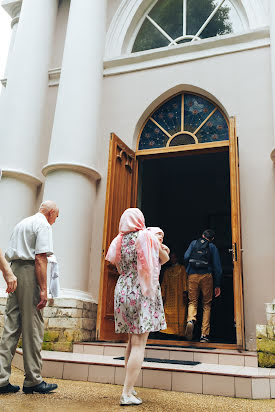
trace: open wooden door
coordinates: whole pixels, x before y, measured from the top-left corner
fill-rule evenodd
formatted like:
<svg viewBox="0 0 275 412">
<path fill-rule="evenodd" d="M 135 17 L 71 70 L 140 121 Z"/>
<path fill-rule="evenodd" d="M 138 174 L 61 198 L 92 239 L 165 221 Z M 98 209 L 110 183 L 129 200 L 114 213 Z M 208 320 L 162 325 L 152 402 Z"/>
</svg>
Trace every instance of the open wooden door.
<svg viewBox="0 0 275 412">
<path fill-rule="evenodd" d="M 100 289 L 97 320 L 97 339 L 108 341 L 119 341 L 126 340 L 127 336 L 122 334 L 115 334 L 114 323 L 114 290 L 119 275 L 115 267 L 105 260 L 106 253 L 111 242 L 118 233 L 119 223 L 120 217 L 124 210 L 130 207 L 135 207 L 136 185 L 134 183 L 136 179 L 136 168 L 135 153 L 126 146 L 115 134 L 111 134 L 109 150 L 109 156 L 105 212 L 105 218 L 103 242 L 101 269 Z"/>
<path fill-rule="evenodd" d="M 229 152 L 230 164 L 230 177 L 231 199 L 231 211 L 232 233 L 232 246 L 233 274 L 234 302 L 234 313 L 236 328 L 236 333 L 237 345 L 241 348 L 245 349 L 244 326 L 243 293 L 242 266 L 241 230 L 240 196 L 239 175 L 238 139 L 236 133 L 236 118 L 231 116 L 230 121 Z"/>
</svg>

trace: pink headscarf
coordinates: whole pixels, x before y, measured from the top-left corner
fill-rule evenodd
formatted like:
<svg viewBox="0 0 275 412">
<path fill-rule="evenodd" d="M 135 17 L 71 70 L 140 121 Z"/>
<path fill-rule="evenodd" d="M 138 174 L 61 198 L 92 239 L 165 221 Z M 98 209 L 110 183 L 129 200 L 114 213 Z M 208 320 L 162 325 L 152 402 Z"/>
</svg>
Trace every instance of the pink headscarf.
<svg viewBox="0 0 275 412">
<path fill-rule="evenodd" d="M 129 208 L 122 214 L 119 225 L 119 234 L 113 240 L 109 248 L 105 259 L 116 265 L 121 261 L 121 248 L 123 235 L 133 232 L 139 231 L 139 233 L 136 241 L 137 261 L 137 267 L 139 280 L 141 287 L 142 294 L 153 299 L 155 296 L 159 278 L 159 241 L 155 236 L 146 229 L 144 217 L 141 211 L 137 208 Z"/>
<path fill-rule="evenodd" d="M 156 235 L 156 234 L 161 233 L 162 233 L 163 237 L 164 235 L 164 233 L 162 229 L 158 227 L 148 227 L 147 229 Z"/>
</svg>

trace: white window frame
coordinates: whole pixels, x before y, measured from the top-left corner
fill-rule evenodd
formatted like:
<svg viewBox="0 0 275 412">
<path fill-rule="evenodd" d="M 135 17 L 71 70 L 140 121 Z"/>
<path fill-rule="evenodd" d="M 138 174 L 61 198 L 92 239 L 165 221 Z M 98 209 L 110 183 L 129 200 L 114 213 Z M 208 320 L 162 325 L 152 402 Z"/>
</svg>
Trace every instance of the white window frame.
<svg viewBox="0 0 275 412">
<path fill-rule="evenodd" d="M 130 54 L 137 35 L 146 17 L 157 2 L 157 0 L 122 0 L 111 22 L 106 38 L 105 59 L 113 58 Z M 238 13 L 244 27 L 244 32 L 259 28 L 263 28 L 269 24 L 269 18 L 266 3 L 269 0 L 230 0 Z"/>
</svg>

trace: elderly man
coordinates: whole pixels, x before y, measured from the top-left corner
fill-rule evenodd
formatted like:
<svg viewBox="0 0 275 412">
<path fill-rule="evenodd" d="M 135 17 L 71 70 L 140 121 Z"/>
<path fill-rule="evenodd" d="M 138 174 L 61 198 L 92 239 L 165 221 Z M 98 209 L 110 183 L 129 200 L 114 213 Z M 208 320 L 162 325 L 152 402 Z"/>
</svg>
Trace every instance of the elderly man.
<svg viewBox="0 0 275 412">
<path fill-rule="evenodd" d="M 12 269 L 17 279 L 17 289 L 9 295 L 7 302 L 4 329 L 0 346 L 0 393 L 16 393 L 20 388 L 9 383 L 9 379 L 11 372 L 11 363 L 22 331 L 22 340 L 25 377 L 23 388 L 23 393 L 48 393 L 57 388 L 57 384 L 49 384 L 43 381 L 41 374 L 42 363 L 41 350 L 44 328 L 41 309 L 47 305 L 47 256 L 53 255 L 52 226 L 58 216 L 59 212 L 57 205 L 52 201 L 45 201 L 41 205 L 38 213 L 19 222 L 14 228 L 6 254 L 6 258 L 11 264 Z"/>
</svg>

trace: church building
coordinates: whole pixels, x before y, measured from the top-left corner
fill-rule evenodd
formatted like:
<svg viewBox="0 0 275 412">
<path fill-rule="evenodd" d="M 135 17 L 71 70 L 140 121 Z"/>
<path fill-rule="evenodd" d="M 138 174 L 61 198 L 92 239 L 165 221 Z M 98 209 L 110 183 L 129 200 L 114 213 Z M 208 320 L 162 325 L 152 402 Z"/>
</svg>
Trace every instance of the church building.
<svg viewBox="0 0 275 412">
<path fill-rule="evenodd" d="M 216 232 L 215 243 L 220 253 L 223 271 L 222 293 L 212 304 L 210 343 L 192 342 L 197 348 L 256 351 L 256 324 L 266 325 L 266 303 L 272 302 L 275 294 L 275 0 L 2 0 L 2 6 L 11 17 L 12 36 L 0 101 L 0 166 L 2 173 L 0 184 L 0 249 L 6 250 L 13 227 L 22 219 L 37 212 L 41 201 L 49 199 L 55 201 L 61 210 L 53 229 L 54 250 L 59 265 L 60 297 L 49 300 L 49 305 L 45 310 L 45 336 L 44 349 L 70 351 L 74 342 L 124 342 L 126 337 L 114 333 L 113 294 L 119 272 L 104 260 L 110 241 L 117 235 L 120 215 L 127 207 L 139 207 L 144 213 L 146 226 L 160 226 L 165 234 L 164 241 L 183 263 L 183 256 L 190 242 L 198 237 L 208 227 Z M 182 337 L 162 334 L 150 335 L 149 343 L 164 344 L 181 347 L 191 344 Z M 6 297 L 4 280 L 0 279 L 0 309 L 4 307 Z"/>
</svg>

